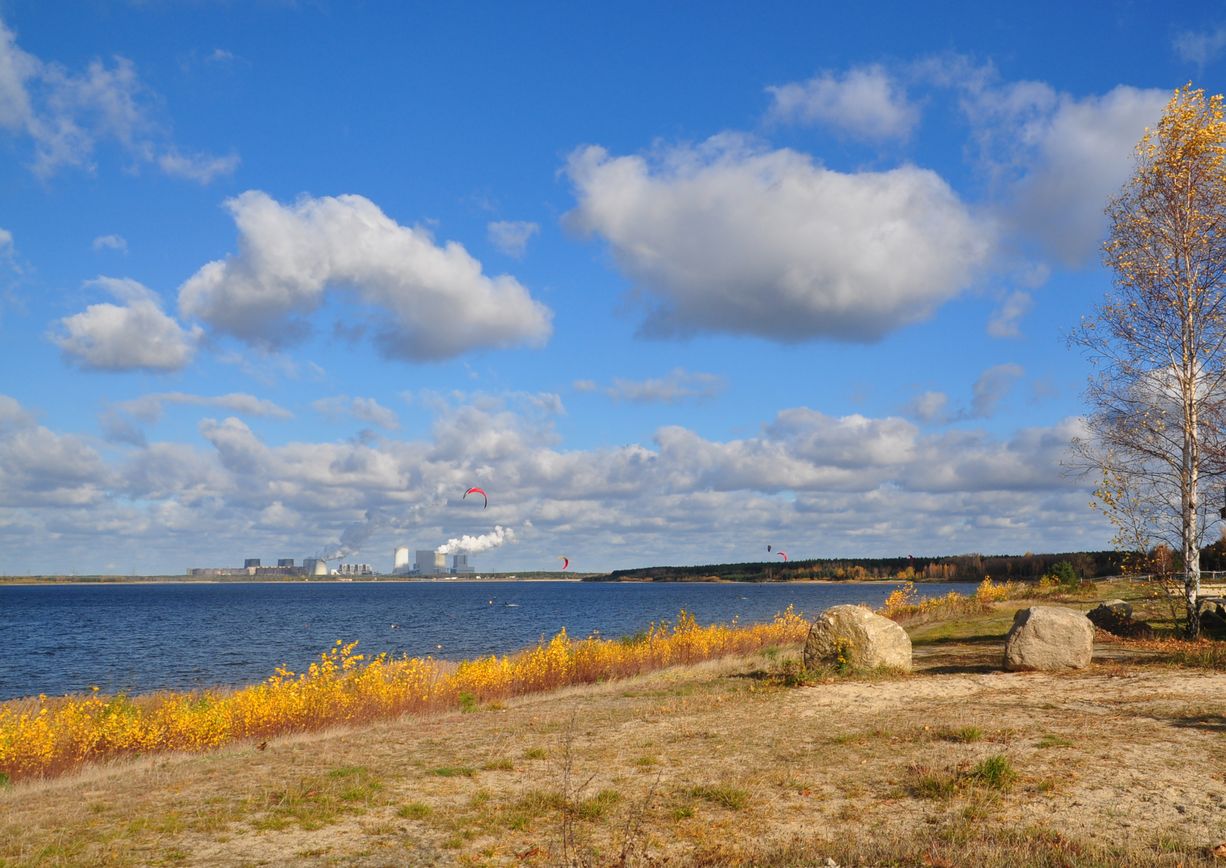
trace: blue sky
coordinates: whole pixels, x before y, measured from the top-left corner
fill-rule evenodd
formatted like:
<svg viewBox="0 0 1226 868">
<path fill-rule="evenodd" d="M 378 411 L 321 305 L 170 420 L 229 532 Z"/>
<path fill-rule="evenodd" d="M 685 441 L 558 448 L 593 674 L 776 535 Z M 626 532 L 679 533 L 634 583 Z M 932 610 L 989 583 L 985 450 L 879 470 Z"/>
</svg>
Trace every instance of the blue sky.
<svg viewBox="0 0 1226 868">
<path fill-rule="evenodd" d="M 395 544 L 428 549 L 467 534 L 477 570 L 551 569 L 565 553 L 576 570 L 763 559 L 768 542 L 798 558 L 1108 548 L 1111 532 L 1088 506 L 1089 486 L 1061 467 L 1069 441 L 1079 433 L 1087 365 L 1062 338 L 1111 286 L 1099 259 L 1105 201 L 1129 179 L 1134 144 L 1183 82 L 1221 91 L 1226 25 L 1216 4 L 1125 3 L 1107 15 L 1077 4 L 992 5 L 836 4 L 485 4 L 118 2 L 47 3 L 3 0 L 0 24 L 0 572 L 177 573 L 189 566 L 334 553 L 386 569 Z M 490 492 L 487 511 L 459 497 L 472 484 Z"/>
</svg>

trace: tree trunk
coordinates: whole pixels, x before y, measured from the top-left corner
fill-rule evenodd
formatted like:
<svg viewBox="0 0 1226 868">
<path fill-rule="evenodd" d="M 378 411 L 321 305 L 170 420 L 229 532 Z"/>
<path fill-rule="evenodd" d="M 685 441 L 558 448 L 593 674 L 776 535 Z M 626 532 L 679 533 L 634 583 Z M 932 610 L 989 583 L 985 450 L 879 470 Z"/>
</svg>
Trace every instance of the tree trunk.
<svg viewBox="0 0 1226 868">
<path fill-rule="evenodd" d="M 1185 414 L 1183 461 L 1182 545 L 1184 568 L 1184 590 L 1188 637 L 1194 639 L 1199 636 L 1200 628 L 1197 598 L 1199 591 L 1200 559 L 1198 526 L 1198 477 L 1199 463 L 1198 421 L 1195 402 L 1196 381 L 1193 377 L 1191 387 L 1186 390 L 1190 393 L 1191 400 L 1185 399 Z"/>
</svg>

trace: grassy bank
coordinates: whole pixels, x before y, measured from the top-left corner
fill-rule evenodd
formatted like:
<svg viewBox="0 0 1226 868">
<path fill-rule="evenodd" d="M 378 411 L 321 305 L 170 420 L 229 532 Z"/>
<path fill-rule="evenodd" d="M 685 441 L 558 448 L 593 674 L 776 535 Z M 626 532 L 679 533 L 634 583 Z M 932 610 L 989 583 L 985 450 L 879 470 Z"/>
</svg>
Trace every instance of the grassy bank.
<svg viewBox="0 0 1226 868">
<path fill-rule="evenodd" d="M 0 864 L 659 864 L 734 864 L 1067 865 L 1209 865 L 1226 834 L 1226 723 L 1221 704 L 1226 675 L 1210 655 L 1178 655 L 1165 643 L 1101 642 L 1090 670 L 1065 675 L 1000 673 L 1001 642 L 1020 600 L 991 603 L 987 610 L 911 624 L 917 671 L 911 674 L 794 679 L 797 642 L 604 682 L 468 703 L 443 710 L 228 745 L 206 753 L 162 755 L 98 763 L 52 780 L 18 782 L 0 792 Z M 1144 590 L 1116 586 L 1079 591 L 1062 602 L 1084 611 L 1096 596 L 1131 596 L 1145 612 Z"/>
<path fill-rule="evenodd" d="M 452 708 L 467 708 L 520 695 L 629 676 L 673 665 L 691 663 L 801 640 L 808 625 L 790 609 L 768 624 L 700 626 L 683 610 L 674 624 L 655 624 L 638 636 L 616 641 L 592 637 L 573 641 L 564 629 L 549 642 L 515 655 L 486 657 L 454 664 L 429 658 L 393 658 L 381 654 L 369 660 L 356 651 L 356 643 L 336 645 L 301 674 L 281 667 L 264 683 L 232 691 L 169 692 L 131 698 L 123 696 L 46 697 L 0 704 L 0 782 L 58 774 L 85 763 L 126 755 L 207 750 L 242 739 L 263 738 Z"/>
</svg>

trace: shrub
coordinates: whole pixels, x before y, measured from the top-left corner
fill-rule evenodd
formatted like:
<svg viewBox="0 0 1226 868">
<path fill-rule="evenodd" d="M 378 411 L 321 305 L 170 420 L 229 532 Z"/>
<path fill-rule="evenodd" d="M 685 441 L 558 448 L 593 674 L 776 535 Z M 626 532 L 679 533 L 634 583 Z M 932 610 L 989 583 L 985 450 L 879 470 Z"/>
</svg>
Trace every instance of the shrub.
<svg viewBox="0 0 1226 868">
<path fill-rule="evenodd" d="M 642 637 L 620 642 L 594 638 L 573 641 L 564 630 L 536 647 L 513 655 L 488 657 L 452 664 L 430 658 L 392 657 L 383 653 L 370 659 L 355 651 L 357 643 L 339 642 L 301 674 L 279 666 L 267 681 L 232 691 L 168 692 L 140 697 L 90 695 L 0 702 L 0 779 L 48 776 L 98 759 L 162 751 L 202 751 L 242 739 L 255 739 L 440 709 L 472 710 L 514 696 L 638 674 L 678 664 L 685 664 L 802 641 L 810 625 L 790 608 L 771 622 L 751 625 L 700 625 L 684 610 L 673 624 L 652 624 Z"/>
<path fill-rule="evenodd" d="M 1073 565 L 1067 561 L 1061 561 L 1053 566 L 1051 575 L 1065 588 L 1074 588 L 1080 585 L 1081 579 Z"/>
</svg>

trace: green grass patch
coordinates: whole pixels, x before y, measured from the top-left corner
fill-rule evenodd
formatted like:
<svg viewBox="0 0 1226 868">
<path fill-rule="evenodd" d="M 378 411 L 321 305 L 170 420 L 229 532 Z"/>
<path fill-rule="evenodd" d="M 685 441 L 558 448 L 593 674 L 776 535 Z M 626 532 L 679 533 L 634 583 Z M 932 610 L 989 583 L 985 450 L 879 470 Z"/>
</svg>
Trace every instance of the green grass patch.
<svg viewBox="0 0 1226 868">
<path fill-rule="evenodd" d="M 433 809 L 429 805 L 419 802 L 411 802 L 400 806 L 397 810 L 397 816 L 404 819 L 422 820 L 428 817 L 433 813 Z"/>
<path fill-rule="evenodd" d="M 748 805 L 749 797 L 746 790 L 729 785 L 704 785 L 691 788 L 687 791 L 688 795 L 731 810 L 742 810 Z"/>
<path fill-rule="evenodd" d="M 481 769 L 487 771 L 514 771 L 514 764 L 512 760 L 508 758 L 501 758 L 488 761 L 482 765 Z"/>
<path fill-rule="evenodd" d="M 474 767 L 464 766 L 444 766 L 431 769 L 428 773 L 433 776 L 450 778 L 455 777 L 472 777 L 476 775 L 477 771 Z"/>
<path fill-rule="evenodd" d="M 1014 784 L 1019 776 L 1006 755 L 998 754 L 987 758 L 970 768 L 963 767 L 954 770 L 936 769 L 926 766 L 912 766 L 908 771 L 906 790 L 915 797 L 930 799 L 949 799 L 968 787 L 979 787 L 1005 791 Z"/>
<path fill-rule="evenodd" d="M 981 741 L 984 737 L 984 733 L 978 727 L 972 726 L 967 726 L 955 729 L 946 730 L 939 735 L 943 740 L 961 743 L 971 743 Z"/>
<path fill-rule="evenodd" d="M 1052 734 L 1045 734 L 1036 742 L 1036 748 L 1045 749 L 1061 747 L 1070 747 L 1074 744 L 1065 738 Z"/>
<path fill-rule="evenodd" d="M 501 824 L 512 830 L 521 831 L 529 829 L 540 818 L 565 807 L 565 800 L 558 794 L 537 790 L 533 790 L 525 793 L 498 813 Z"/>
<path fill-rule="evenodd" d="M 582 819 L 591 820 L 599 819 L 607 815 L 621 799 L 620 793 L 611 789 L 605 789 L 600 791 L 593 797 L 579 801 L 575 806 L 575 814 Z"/>
<path fill-rule="evenodd" d="M 978 784 L 995 789 L 1002 790 L 1009 789 L 1019 776 L 1006 755 L 998 754 L 985 759 L 972 768 L 969 774 L 969 779 Z"/>
<path fill-rule="evenodd" d="M 523 752 L 524 759 L 534 760 L 547 758 L 548 753 L 545 749 L 539 748 L 531 748 Z"/>
<path fill-rule="evenodd" d="M 957 791 L 959 783 L 957 775 L 946 771 L 933 769 L 921 766 L 914 766 L 909 771 L 907 789 L 915 797 L 935 800 L 951 798 Z"/>
</svg>

